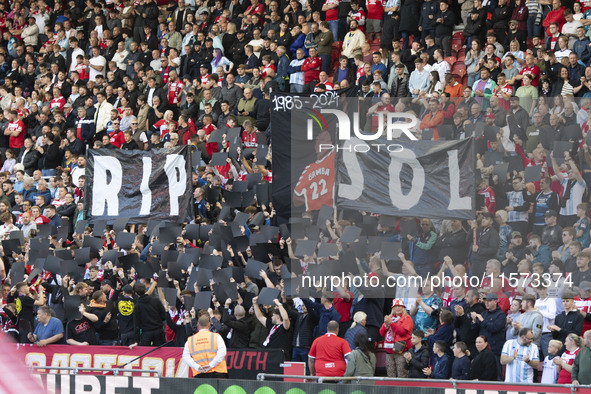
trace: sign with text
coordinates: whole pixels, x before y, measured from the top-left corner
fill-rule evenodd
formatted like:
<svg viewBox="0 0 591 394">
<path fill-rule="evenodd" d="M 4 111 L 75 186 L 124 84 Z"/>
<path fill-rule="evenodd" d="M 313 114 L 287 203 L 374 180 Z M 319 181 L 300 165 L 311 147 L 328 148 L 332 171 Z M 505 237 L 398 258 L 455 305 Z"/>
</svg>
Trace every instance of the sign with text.
<svg viewBox="0 0 591 394">
<path fill-rule="evenodd" d="M 181 222 L 192 215 L 191 154 L 190 147 L 185 146 L 166 149 L 158 149 L 149 151 L 101 149 L 88 151 L 87 156 L 85 202 L 85 209 L 88 217 L 92 220 L 113 220 L 119 217 L 129 217 L 131 223 L 138 220 L 155 219 Z"/>
<path fill-rule="evenodd" d="M 368 142 L 352 137 L 336 155 L 336 174 L 337 184 L 336 203 L 337 207 L 397 216 L 408 216 L 438 218 L 470 219 L 474 217 L 474 176 L 472 138 L 459 141 L 397 141 L 397 149 L 388 149 L 391 145 L 379 140 Z"/>
<path fill-rule="evenodd" d="M 49 367 L 45 369 L 36 371 L 42 373 L 68 373 L 68 371 L 51 370 L 51 367 L 77 367 L 81 369 L 78 373 L 98 374 L 96 372 L 84 372 L 81 368 L 113 368 L 122 365 L 152 349 L 148 347 L 136 347 L 132 349 L 122 346 L 92 346 L 76 347 L 65 345 L 52 345 L 44 347 L 39 347 L 35 345 L 18 345 L 18 352 L 24 359 L 27 366 L 42 367 Z M 283 350 L 279 349 L 262 350 L 254 349 L 228 349 L 226 357 L 229 377 L 235 379 L 247 379 L 255 380 L 258 373 L 285 373 L 282 364 L 284 360 Z M 182 359 L 183 348 L 175 347 L 163 347 L 126 366 L 129 371 L 121 374 L 127 376 L 145 376 L 145 374 L 133 371 L 134 369 L 151 370 L 157 371 L 164 377 L 192 377 L 191 369 Z"/>
</svg>

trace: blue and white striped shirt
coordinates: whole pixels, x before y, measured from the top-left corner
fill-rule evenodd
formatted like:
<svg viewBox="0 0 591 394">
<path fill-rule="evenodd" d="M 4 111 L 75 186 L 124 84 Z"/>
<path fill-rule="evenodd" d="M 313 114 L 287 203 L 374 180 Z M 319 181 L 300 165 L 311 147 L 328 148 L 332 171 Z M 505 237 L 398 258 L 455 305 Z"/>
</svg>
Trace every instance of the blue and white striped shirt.
<svg viewBox="0 0 591 394">
<path fill-rule="evenodd" d="M 523 191 L 510 191 L 512 192 L 507 192 L 507 196 L 510 207 L 518 207 L 524 205 L 525 202 L 523 196 Z M 515 211 L 509 211 L 508 214 L 508 218 L 507 222 L 509 223 L 513 222 L 528 221 L 528 212 L 526 211 L 521 212 Z"/>
<path fill-rule="evenodd" d="M 566 205 L 560 211 L 560 215 L 567 216 L 576 215 L 577 211 L 577 207 L 582 201 L 584 193 L 586 188 L 586 184 L 584 180 L 579 181 L 572 188 L 570 192 L 570 198 L 566 201 Z M 568 182 L 568 178 L 565 176 L 562 181 L 561 184 L 566 192 Z"/>
<path fill-rule="evenodd" d="M 539 350 L 537 345 L 533 343 L 528 346 L 519 345 L 518 339 L 513 339 L 506 342 L 505 343 L 502 350 L 502 354 L 507 356 L 512 357 L 516 349 L 519 351 L 516 359 L 506 365 L 505 376 L 505 382 L 516 383 L 533 383 L 533 368 L 523 361 L 524 355 L 527 354 L 530 360 L 539 361 Z"/>
</svg>

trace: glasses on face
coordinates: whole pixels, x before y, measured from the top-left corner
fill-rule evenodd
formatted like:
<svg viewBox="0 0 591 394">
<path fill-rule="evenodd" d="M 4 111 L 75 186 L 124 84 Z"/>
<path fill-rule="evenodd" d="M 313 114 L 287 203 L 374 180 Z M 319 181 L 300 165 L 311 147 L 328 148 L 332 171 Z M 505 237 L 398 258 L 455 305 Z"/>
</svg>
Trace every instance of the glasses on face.
<svg viewBox="0 0 591 394">
<path fill-rule="evenodd" d="M 113 125 L 119 125 L 119 123 L 113 123 Z"/>
<path fill-rule="evenodd" d="M 137 121 L 136 123 L 131 123 L 131 125 L 138 125 Z"/>
</svg>

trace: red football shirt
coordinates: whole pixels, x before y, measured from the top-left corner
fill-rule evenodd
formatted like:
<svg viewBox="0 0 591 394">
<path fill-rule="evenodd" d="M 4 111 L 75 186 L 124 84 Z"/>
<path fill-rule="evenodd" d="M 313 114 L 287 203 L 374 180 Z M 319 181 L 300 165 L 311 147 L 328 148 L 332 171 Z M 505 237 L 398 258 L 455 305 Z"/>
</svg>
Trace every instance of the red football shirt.
<svg viewBox="0 0 591 394">
<path fill-rule="evenodd" d="M 351 351 L 347 341 L 339 337 L 333 333 L 328 333 L 314 340 L 309 352 L 309 357 L 315 359 L 316 376 L 344 376 L 346 369 L 346 363 L 345 358 Z"/>
<path fill-rule="evenodd" d="M 335 177 L 335 153 L 334 150 L 322 159 L 307 166 L 304 170 L 298 181 L 294 190 L 295 195 L 304 197 L 306 206 L 306 210 L 318 210 L 324 205 L 333 206 L 333 201 Z"/>
</svg>

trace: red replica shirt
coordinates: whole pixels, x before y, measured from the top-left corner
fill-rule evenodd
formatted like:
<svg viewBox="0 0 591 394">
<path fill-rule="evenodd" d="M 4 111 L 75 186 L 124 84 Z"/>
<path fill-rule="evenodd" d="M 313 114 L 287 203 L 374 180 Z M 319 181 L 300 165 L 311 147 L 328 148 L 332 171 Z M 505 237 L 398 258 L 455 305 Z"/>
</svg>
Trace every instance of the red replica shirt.
<svg viewBox="0 0 591 394">
<path fill-rule="evenodd" d="M 535 79 L 531 82 L 534 87 L 537 87 L 539 82 L 540 68 L 536 65 L 532 66 L 534 67 L 523 67 L 519 74 L 521 75 L 530 74 L 534 75 Z"/>
<path fill-rule="evenodd" d="M 352 20 L 356 20 L 358 22 L 358 26 L 359 30 L 364 31 L 364 27 L 366 16 L 365 11 L 359 7 L 358 11 L 353 13 L 351 10 L 351 15 L 350 15 Z"/>
<path fill-rule="evenodd" d="M 11 134 L 9 138 L 9 148 L 20 148 L 24 146 L 24 138 L 26 131 L 26 127 L 23 121 L 20 119 L 14 122 L 11 122 L 8 124 L 6 129 L 10 131 Z M 13 136 L 12 133 L 16 131 L 20 132 L 17 136 Z"/>
<path fill-rule="evenodd" d="M 345 357 L 350 354 L 351 350 L 347 342 L 343 339 L 332 333 L 328 333 L 314 340 L 309 353 L 309 357 L 315 359 L 316 376 L 344 376 L 346 369 Z"/>
<path fill-rule="evenodd" d="M 315 80 L 318 80 L 322 64 L 322 59 L 318 57 L 308 57 L 301 66 L 301 70 L 304 71 L 304 83 L 307 84 Z"/>
<path fill-rule="evenodd" d="M 203 84 L 207 84 L 210 75 L 208 74 L 204 75 L 203 75 L 200 77 L 202 85 Z"/>
<path fill-rule="evenodd" d="M 75 65 L 74 70 L 75 71 L 79 74 L 79 78 L 84 81 L 89 79 L 88 67 L 85 64 L 81 63 Z"/>
<path fill-rule="evenodd" d="M 350 297 L 349 301 L 347 301 L 343 298 L 342 298 L 338 292 L 334 292 L 335 297 L 333 301 L 334 308 L 341 316 L 340 322 L 348 322 L 351 318 L 351 311 L 352 301 L 354 297 L 353 292 L 347 291 Z"/>
<path fill-rule="evenodd" d="M 590 298 L 583 300 L 579 297 L 574 298 L 574 302 L 576 306 L 579 310 L 585 311 L 586 313 L 590 313 L 591 311 L 591 298 Z M 591 329 L 591 323 L 586 320 L 584 322 L 583 329 L 582 333 L 580 333 L 581 336 L 587 331 Z"/>
<path fill-rule="evenodd" d="M 272 64 L 265 65 L 261 73 L 261 77 L 262 79 L 266 78 L 267 74 L 268 71 L 271 70 L 276 71 L 276 67 Z"/>
<path fill-rule="evenodd" d="M 265 7 L 264 4 L 258 3 L 254 8 L 251 4 L 247 9 L 246 12 L 248 12 L 250 14 L 255 14 L 262 15 L 264 11 Z"/>
<path fill-rule="evenodd" d="M 366 4 L 367 4 L 367 19 L 378 20 L 382 20 L 383 18 L 383 13 L 384 3 L 380 0 L 368 0 Z"/>
<path fill-rule="evenodd" d="M 170 105 L 177 104 L 180 102 L 181 97 L 183 90 L 185 87 L 184 83 L 183 83 L 179 80 L 175 81 L 177 82 L 172 82 L 169 84 L 168 91 L 168 102 Z"/>
<path fill-rule="evenodd" d="M 116 132 L 113 132 L 109 134 L 110 139 L 110 143 L 118 148 L 122 148 L 121 147 L 125 142 L 124 133 L 120 131 Z"/>
<path fill-rule="evenodd" d="M 243 131 L 242 136 L 242 143 L 244 144 L 245 148 L 256 148 L 258 145 L 256 137 L 256 132 L 254 132 L 250 134 L 246 131 Z"/>
<path fill-rule="evenodd" d="M 322 159 L 307 166 L 304 170 L 298 181 L 294 190 L 294 194 L 298 196 L 303 196 L 305 200 L 306 210 L 318 210 L 324 205 L 333 206 L 333 201 L 335 177 L 335 153 L 334 150 Z"/>
<path fill-rule="evenodd" d="M 61 111 L 64 108 L 66 101 L 63 97 L 59 97 L 51 100 L 50 105 L 50 109 L 57 108 L 59 108 Z"/>
<path fill-rule="evenodd" d="M 333 21 L 338 19 L 338 7 L 334 8 L 326 11 L 326 21 Z M 339 0 L 326 0 L 323 5 L 337 5 L 339 4 Z"/>
</svg>

